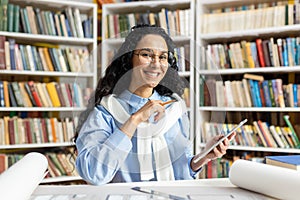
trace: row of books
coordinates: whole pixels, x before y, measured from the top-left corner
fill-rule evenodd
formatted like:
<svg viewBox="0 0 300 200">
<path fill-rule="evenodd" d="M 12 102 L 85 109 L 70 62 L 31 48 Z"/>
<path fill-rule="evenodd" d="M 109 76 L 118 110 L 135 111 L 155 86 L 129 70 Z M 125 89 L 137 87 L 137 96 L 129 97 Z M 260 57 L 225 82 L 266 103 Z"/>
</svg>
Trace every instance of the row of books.
<svg viewBox="0 0 300 200">
<path fill-rule="evenodd" d="M 242 80 L 225 81 L 212 79 L 202 80 L 200 87 L 203 91 L 200 95 L 200 106 L 206 106 L 229 107 L 282 107 L 280 108 L 289 107 L 300 107 L 300 85 L 293 83 L 283 84 L 283 80 L 278 78 L 277 79 L 263 80 L 261 81 L 243 78 Z"/>
<path fill-rule="evenodd" d="M 46 178 L 64 176 L 78 176 L 78 174 L 75 168 L 75 161 L 73 155 L 65 153 L 46 153 L 45 155 L 48 161 L 48 169 L 49 173 L 46 174 Z M 25 156 L 22 154 L 0 154 L 0 174 L 6 170 L 15 163 L 22 159 Z"/>
<path fill-rule="evenodd" d="M 268 155 L 262 155 L 258 156 L 252 155 L 248 152 L 245 152 L 244 155 L 235 155 L 231 157 L 221 158 L 211 161 L 206 165 L 201 173 L 201 178 L 221 178 L 228 177 L 230 168 L 233 162 L 239 159 L 249 160 L 249 161 L 267 164 L 267 165 L 271 165 L 275 166 L 282 167 L 294 170 L 300 170 L 300 155 L 272 155 L 274 156 Z"/>
<path fill-rule="evenodd" d="M 277 1 L 279 2 L 268 4 L 269 3 L 256 5 L 253 3 L 247 6 L 243 6 L 238 10 L 230 7 L 222 9 L 218 9 L 214 10 L 209 13 L 206 13 L 201 16 L 202 20 L 202 25 L 201 29 L 202 33 L 211 33 L 231 31 L 237 31 L 253 29 L 272 27 L 276 27 L 288 25 L 299 24 L 300 20 L 299 9 L 299 3 L 295 1 L 295 4 L 290 4 L 286 1 Z"/>
<path fill-rule="evenodd" d="M 232 162 L 233 161 L 222 158 L 218 158 L 216 159 L 211 161 L 206 164 L 201 171 L 200 175 L 200 178 L 221 178 L 228 177 L 229 173 L 230 166 L 232 165 Z"/>
<path fill-rule="evenodd" d="M 265 161 L 265 157 L 269 155 L 269 153 L 261 152 L 249 152 L 245 151 L 241 152 L 231 152 L 227 151 L 226 155 L 225 155 L 221 158 L 216 159 L 211 161 L 204 166 L 203 169 L 200 174 L 200 178 L 221 178 L 228 177 L 229 175 L 230 168 L 235 161 L 241 159 L 247 160 L 260 163 L 264 163 Z"/>
<path fill-rule="evenodd" d="M 248 41 L 244 40 L 237 42 L 226 44 L 212 44 L 207 46 L 206 48 L 202 47 L 202 54 L 203 56 L 202 65 L 204 69 L 218 69 L 241 68 L 249 68 L 270 67 L 295 66 L 300 64 L 300 37 L 296 37 L 280 38 L 275 39 L 272 37 L 269 39 L 264 39 L 258 38 L 253 41 Z"/>
<path fill-rule="evenodd" d="M 74 8 L 66 7 L 63 11 L 59 12 L 55 12 L 48 10 L 42 10 L 39 8 L 28 5 L 24 7 L 14 4 L 8 2 L 8 0 L 2 0 L 0 7 L 0 31 L 16 32 L 20 32 L 34 34 L 38 34 L 60 36 L 69 37 L 88 38 L 92 38 L 92 20 L 88 16 L 81 13 L 78 8 Z"/>
<path fill-rule="evenodd" d="M 236 131 L 237 134 L 234 140 L 231 141 L 233 145 L 256 147 L 260 146 L 263 147 L 286 148 L 299 148 L 300 146 L 298 135 L 289 121 L 287 123 L 291 125 L 284 126 L 280 126 L 270 125 L 269 123 L 259 120 L 252 122 L 252 125 L 245 125 L 240 128 Z M 204 125 L 205 133 L 203 136 L 204 140 L 207 141 L 207 139 L 222 132 L 226 134 L 228 132 L 234 127 L 234 124 L 225 124 L 213 123 L 205 122 Z M 288 119 L 288 116 L 283 116 Z"/>
<path fill-rule="evenodd" d="M 104 21 L 106 27 L 106 32 L 105 34 L 106 38 L 121 38 L 125 37 L 133 26 L 140 23 L 147 24 L 155 25 L 163 27 L 168 33 L 171 37 L 183 35 L 188 36 L 191 34 L 190 26 L 189 26 L 191 9 L 182 9 L 170 10 L 166 8 L 162 8 L 159 12 L 154 13 L 154 12 L 139 13 L 119 14 L 115 14 L 107 15 Z"/>
<path fill-rule="evenodd" d="M 188 45 L 181 46 L 174 49 L 174 55 L 177 59 L 178 66 L 178 70 L 179 72 L 183 72 L 190 71 L 190 45 L 186 44 Z"/>
<path fill-rule="evenodd" d="M 86 88 L 82 90 L 77 83 L 50 82 L 46 83 L 36 82 L 32 81 L 16 82 L 0 81 L 0 107 L 83 107 L 87 104 L 84 100 L 88 99 L 91 92 L 91 88 Z"/>
<path fill-rule="evenodd" d="M 49 174 L 45 177 L 48 178 L 52 177 L 69 176 L 79 176 L 78 172 L 76 171 L 75 164 L 75 160 L 74 155 L 61 153 L 48 153 L 47 152 L 46 157 L 48 161 L 48 166 Z"/>
<path fill-rule="evenodd" d="M 10 39 L 6 40 L 6 36 L 0 36 L 0 69 L 13 70 L 45 71 L 72 72 L 80 72 L 89 73 L 92 71 L 91 68 L 92 63 L 90 53 L 86 47 L 74 48 L 76 47 L 64 47 L 62 48 L 58 46 L 47 44 L 40 44 L 38 43 L 34 45 L 17 44 L 14 39 Z"/>
<path fill-rule="evenodd" d="M 4 118 L 0 118 L 0 145 L 28 144 L 54 143 L 71 142 L 72 137 L 73 138 L 78 121 L 77 116 L 72 119 L 65 117 L 67 118 L 58 119 L 54 117 L 46 118 L 23 118 L 16 116 L 11 117 L 7 116 L 2 117 Z"/>
</svg>

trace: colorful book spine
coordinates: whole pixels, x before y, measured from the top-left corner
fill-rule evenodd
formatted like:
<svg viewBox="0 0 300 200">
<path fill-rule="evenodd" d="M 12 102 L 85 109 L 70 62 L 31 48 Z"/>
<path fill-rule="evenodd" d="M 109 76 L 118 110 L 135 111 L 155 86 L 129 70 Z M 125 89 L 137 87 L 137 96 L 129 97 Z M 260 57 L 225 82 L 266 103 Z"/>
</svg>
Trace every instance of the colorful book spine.
<svg viewBox="0 0 300 200">
<path fill-rule="evenodd" d="M 296 133 L 289 119 L 289 115 L 284 115 L 283 117 L 286 123 L 291 131 L 292 135 L 292 138 L 295 144 L 296 148 L 300 148 L 300 142 Z"/>
</svg>

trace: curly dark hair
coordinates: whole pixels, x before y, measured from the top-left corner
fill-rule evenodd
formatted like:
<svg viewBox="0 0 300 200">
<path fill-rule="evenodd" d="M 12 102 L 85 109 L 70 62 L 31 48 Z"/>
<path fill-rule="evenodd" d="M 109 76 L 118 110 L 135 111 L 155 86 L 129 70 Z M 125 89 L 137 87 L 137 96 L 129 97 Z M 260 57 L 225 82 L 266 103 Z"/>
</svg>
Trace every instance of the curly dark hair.
<svg viewBox="0 0 300 200">
<path fill-rule="evenodd" d="M 139 41 L 146 35 L 152 34 L 159 35 L 165 39 L 168 49 L 168 59 L 169 67 L 164 77 L 158 85 L 154 89 L 161 95 L 167 96 L 171 96 L 172 93 L 176 93 L 181 96 L 183 93 L 185 86 L 184 82 L 178 74 L 178 69 L 177 60 L 174 55 L 174 51 L 175 45 L 173 41 L 163 28 L 156 26 L 145 24 L 141 24 L 133 27 L 123 43 L 113 58 L 112 62 L 106 69 L 104 77 L 100 79 L 97 85 L 95 92 L 91 96 L 86 110 L 80 114 L 76 131 L 74 138 L 74 142 L 76 142 L 80 129 L 90 113 L 96 105 L 99 105 L 103 97 L 110 94 L 114 94 L 118 95 L 128 88 L 130 83 L 130 79 L 123 78 L 126 73 L 131 73 L 132 67 L 133 69 L 132 62 L 133 53 Z"/>
</svg>

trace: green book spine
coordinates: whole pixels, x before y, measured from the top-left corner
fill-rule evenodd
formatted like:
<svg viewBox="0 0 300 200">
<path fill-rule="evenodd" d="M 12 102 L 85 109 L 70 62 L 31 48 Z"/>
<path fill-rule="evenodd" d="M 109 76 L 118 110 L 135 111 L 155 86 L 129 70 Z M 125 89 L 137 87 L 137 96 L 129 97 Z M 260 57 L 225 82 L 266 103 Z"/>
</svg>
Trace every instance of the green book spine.
<svg viewBox="0 0 300 200">
<path fill-rule="evenodd" d="M 204 103 L 204 90 L 205 78 L 204 76 L 200 76 L 199 81 L 199 92 L 200 90 L 199 96 L 200 94 L 199 98 L 200 100 L 199 102 L 199 106 L 205 106 Z"/>
<path fill-rule="evenodd" d="M 48 35 L 54 35 L 53 31 L 52 31 L 50 19 L 50 14 L 49 16 L 50 11 L 46 11 L 42 14 L 44 14 L 44 16 L 48 32 Z"/>
<path fill-rule="evenodd" d="M 18 82 L 12 82 L 11 85 L 12 83 L 12 88 L 15 96 L 16 98 L 16 102 L 18 107 L 24 107 L 24 105 L 23 101 L 24 101 L 19 88 Z"/>
<path fill-rule="evenodd" d="M 20 6 L 18 5 L 14 5 L 14 10 L 13 14 L 14 12 L 14 16 L 13 19 L 14 17 L 13 26 L 13 32 L 19 32 L 20 20 Z"/>
<path fill-rule="evenodd" d="M 272 80 L 268 80 L 268 85 L 270 94 L 270 98 L 272 107 L 276 107 L 275 98 L 273 89 L 272 84 Z"/>
<path fill-rule="evenodd" d="M 296 148 L 300 148 L 300 143 L 297 135 L 289 119 L 289 115 L 284 115 L 283 117 L 285 121 L 292 133 L 292 137 L 293 141 L 295 144 Z"/>
<path fill-rule="evenodd" d="M 24 13 L 24 9 L 22 8 L 20 8 L 20 16 L 21 20 L 22 32 L 24 33 L 28 33 L 27 26 L 26 25 Z"/>
<path fill-rule="evenodd" d="M 7 11 L 7 30 L 8 32 L 12 32 L 13 30 L 14 14 L 14 5 L 12 4 L 8 4 Z"/>
<path fill-rule="evenodd" d="M 24 70 L 30 70 L 29 66 L 30 66 L 27 53 L 25 46 L 20 44 L 19 46 L 21 54 L 22 55 L 24 56 L 24 60 L 25 62 L 23 64 Z"/>
<path fill-rule="evenodd" d="M 2 0 L 1 3 L 3 11 L 2 26 L 2 31 L 7 31 L 7 14 L 8 4 L 8 0 Z"/>
<path fill-rule="evenodd" d="M 52 153 L 47 154 L 51 157 L 50 158 L 53 162 L 56 167 L 60 172 L 62 175 L 67 175 L 67 174 L 63 167 L 60 163 L 58 159 L 56 154 Z"/>
<path fill-rule="evenodd" d="M 27 32 L 28 33 L 32 33 L 29 22 L 28 14 L 26 9 L 23 9 L 24 19 Z"/>
<path fill-rule="evenodd" d="M 3 3 L 2 5 L 3 0 L 1 0 L 0 3 L 0 31 L 2 31 L 2 27 L 3 21 L 2 23 L 3 19 L 3 13 L 4 15 L 3 10 Z"/>
<path fill-rule="evenodd" d="M 46 34 L 44 28 L 41 15 L 41 12 L 39 8 L 34 8 L 35 16 L 36 14 L 38 32 L 41 34 Z"/>
</svg>

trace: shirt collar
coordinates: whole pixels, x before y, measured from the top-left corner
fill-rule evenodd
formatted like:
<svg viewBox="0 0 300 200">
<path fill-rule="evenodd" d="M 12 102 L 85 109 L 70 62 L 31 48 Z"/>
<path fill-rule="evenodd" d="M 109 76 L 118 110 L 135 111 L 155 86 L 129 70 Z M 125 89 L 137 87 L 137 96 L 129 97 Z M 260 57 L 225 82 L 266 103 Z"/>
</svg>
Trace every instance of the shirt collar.
<svg viewBox="0 0 300 200">
<path fill-rule="evenodd" d="M 121 99 L 127 103 L 131 106 L 133 107 L 140 108 L 142 106 L 150 99 L 160 100 L 161 98 L 161 96 L 154 90 L 153 94 L 148 98 L 144 98 L 134 94 L 128 90 L 126 90 L 120 94 L 119 97 Z"/>
</svg>

